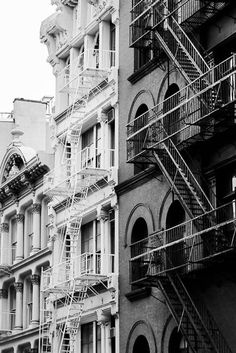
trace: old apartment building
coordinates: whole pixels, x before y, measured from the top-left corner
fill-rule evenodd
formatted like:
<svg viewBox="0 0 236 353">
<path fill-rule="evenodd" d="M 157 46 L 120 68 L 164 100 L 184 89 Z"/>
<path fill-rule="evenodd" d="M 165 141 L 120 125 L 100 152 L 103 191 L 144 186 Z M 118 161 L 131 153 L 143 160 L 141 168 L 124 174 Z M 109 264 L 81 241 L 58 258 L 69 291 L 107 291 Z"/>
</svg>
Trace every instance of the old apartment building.
<svg viewBox="0 0 236 353">
<path fill-rule="evenodd" d="M 0 261 L 0 353 L 7 353 L 234 353 L 236 349 L 236 322 L 235 229 L 236 145 L 235 135 L 236 67 L 236 6 L 232 0 L 51 0 L 53 14 L 41 22 L 40 39 L 46 45 L 55 80 L 55 101 L 51 110 L 52 101 L 47 98 L 39 102 L 15 99 L 13 113 L 1 116 L 0 127 L 0 160 L 1 243 Z"/>
<path fill-rule="evenodd" d="M 0 113 L 1 158 L 0 179 L 1 223 L 0 262 L 0 351 L 5 353 L 26 352 L 38 352 L 39 339 L 40 301 L 40 291 L 41 269 L 50 266 L 51 251 L 48 233 L 48 199 L 43 193 L 43 177 L 53 165 L 53 156 L 50 152 L 49 141 L 46 136 L 49 124 L 48 117 L 49 99 L 45 98 L 41 101 L 36 101 L 21 99 L 15 99 L 12 113 Z M 32 133 L 37 129 L 43 131 L 41 136 Z"/>
<path fill-rule="evenodd" d="M 117 183 L 118 149 L 118 63 L 119 23 L 118 0 L 97 1 L 60 0 L 51 2 L 57 7 L 55 13 L 42 22 L 40 33 L 41 41 L 48 46 L 48 61 L 52 66 L 56 81 L 55 104 L 55 111 L 50 120 L 51 141 L 55 154 L 55 167 L 44 178 L 44 194 L 50 198 L 49 210 L 50 232 L 49 236 L 52 242 L 52 258 L 49 268 L 42 272 L 41 290 L 42 300 L 39 340 L 41 352 L 76 352 L 111 353 L 118 352 L 119 340 L 118 294 L 118 211 L 116 195 L 114 189 Z"/>
<path fill-rule="evenodd" d="M 120 226 L 119 230 L 120 268 L 120 352 L 132 353 L 229 352 L 236 352 L 235 325 L 236 290 L 235 281 L 235 194 L 236 167 L 235 130 L 235 79 L 236 7 L 234 1 L 152 0 L 132 1 L 122 0 L 120 4 L 120 20 L 119 107 L 119 184 L 116 188 L 118 196 Z"/>
</svg>

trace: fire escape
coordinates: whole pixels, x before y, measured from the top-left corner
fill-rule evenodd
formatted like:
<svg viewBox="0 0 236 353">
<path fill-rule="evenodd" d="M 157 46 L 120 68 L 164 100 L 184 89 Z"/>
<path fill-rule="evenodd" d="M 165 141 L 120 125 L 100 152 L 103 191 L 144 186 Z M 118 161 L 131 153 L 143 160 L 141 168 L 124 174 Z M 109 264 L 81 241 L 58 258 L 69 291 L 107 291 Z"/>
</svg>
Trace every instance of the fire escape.
<svg viewBox="0 0 236 353">
<path fill-rule="evenodd" d="M 60 149 L 62 150 L 60 167 L 48 173 L 44 180 L 44 191 L 52 200 L 52 208 L 57 204 L 61 204 L 64 208 L 64 220 L 60 235 L 56 235 L 57 241 L 61 241 L 59 260 L 57 264 L 42 272 L 41 294 L 40 343 L 41 353 L 49 352 L 72 353 L 76 352 L 76 336 L 78 331 L 85 298 L 89 295 L 99 295 L 98 288 L 107 288 L 109 278 L 108 269 L 102 269 L 102 255 L 89 253 L 79 254 L 80 234 L 83 212 L 88 205 L 87 199 L 88 195 L 101 189 L 110 182 L 110 166 L 101 163 L 97 164 L 94 155 L 94 149 L 88 148 L 81 150 L 81 134 L 84 122 L 87 118 L 87 104 L 90 99 L 104 90 L 109 84 L 108 76 L 111 69 L 115 64 L 115 51 L 87 50 L 80 55 L 73 64 L 64 68 L 60 75 L 60 91 L 68 94 L 71 101 L 65 120 L 66 125 L 63 131 L 57 135 Z M 115 153 L 109 150 L 101 153 Z"/>
<path fill-rule="evenodd" d="M 212 263 L 226 253 L 230 253 L 235 247 L 235 203 L 233 202 L 218 208 L 214 207 L 200 184 L 200 178 L 195 176 L 183 157 L 184 148 L 197 141 L 201 141 L 209 138 L 221 130 L 223 126 L 234 122 L 236 63 L 234 55 L 215 66 L 209 64 L 200 53 L 188 34 L 213 16 L 226 5 L 229 1 L 208 1 L 194 2 L 185 0 L 177 2 L 171 1 L 137 1 L 131 12 L 132 20 L 130 27 L 131 46 L 137 48 L 151 46 L 151 42 L 155 39 L 160 47 L 179 70 L 186 82 L 186 86 L 145 113 L 131 121 L 127 127 L 127 142 L 128 162 L 135 163 L 157 164 L 190 219 L 175 227 L 151 235 L 147 238 L 131 245 L 132 256 L 130 264 L 132 283 L 136 284 L 156 286 L 161 289 L 169 309 L 188 344 L 190 351 L 196 353 L 210 352 L 223 353 L 231 351 L 214 320 L 202 303 L 196 305 L 184 283 L 183 277 L 207 263 Z"/>
</svg>

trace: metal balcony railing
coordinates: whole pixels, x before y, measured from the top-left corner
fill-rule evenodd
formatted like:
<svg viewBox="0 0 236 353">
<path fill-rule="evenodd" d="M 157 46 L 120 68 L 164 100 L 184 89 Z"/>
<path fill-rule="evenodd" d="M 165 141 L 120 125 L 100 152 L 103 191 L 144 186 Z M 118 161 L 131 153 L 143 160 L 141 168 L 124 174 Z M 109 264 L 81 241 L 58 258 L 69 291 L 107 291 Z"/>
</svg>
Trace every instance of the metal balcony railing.
<svg viewBox="0 0 236 353">
<path fill-rule="evenodd" d="M 130 276 L 132 283 L 146 279 L 150 276 L 160 276 L 169 271 L 180 270 L 186 273 L 190 271 L 196 270 L 205 262 L 216 258 L 234 249 L 236 232 L 235 225 L 236 216 L 235 211 L 235 200 L 214 210 L 178 225 L 172 228 L 159 231 L 152 234 L 142 240 L 131 245 Z"/>
<path fill-rule="evenodd" d="M 43 270 L 41 289 L 43 292 L 48 291 L 55 291 L 66 290 L 70 291 L 73 281 L 76 281 L 76 284 L 83 286 L 85 280 L 86 284 L 89 281 L 94 284 L 98 281 L 105 278 L 109 275 L 113 273 L 114 269 L 113 265 L 115 256 L 114 254 L 103 255 L 96 253 L 87 253 L 87 252 L 69 259 L 64 262 L 58 264 L 44 271 Z"/>
<path fill-rule="evenodd" d="M 115 166 L 115 149 L 103 149 L 91 147 L 86 147 L 81 151 L 77 153 L 77 160 L 76 165 L 72 166 L 70 175 L 68 175 L 68 171 L 67 167 L 62 165 L 61 168 L 58 168 L 51 171 L 44 176 L 44 193 L 57 192 L 61 193 L 61 196 L 65 196 L 69 197 L 74 193 L 83 191 L 88 185 L 89 180 L 84 179 L 83 175 L 91 176 L 90 182 L 92 186 L 92 184 L 102 178 L 109 175 L 111 168 Z"/>
<path fill-rule="evenodd" d="M 166 0 L 141 0 L 135 3 L 131 10 L 130 39 L 130 46 L 142 46 L 145 42 L 145 40 L 151 39 L 153 30 L 159 25 L 163 25 L 165 20 L 170 16 L 175 17 L 182 26 L 188 31 L 192 29 L 200 26 L 225 7 L 229 0 L 213 1 L 208 0 L 204 1 L 180 0 L 172 3 L 170 7 L 166 6 Z"/>
<path fill-rule="evenodd" d="M 138 156 L 146 153 L 145 149 L 154 147 L 170 137 L 178 136 L 179 141 L 184 140 L 190 137 L 192 132 L 199 133 L 198 129 L 192 129 L 192 125 L 201 125 L 202 121 L 206 124 L 206 119 L 213 113 L 219 109 L 225 107 L 236 99 L 236 58 L 235 54 L 227 59 L 210 70 L 172 96 L 159 103 L 148 111 L 132 120 L 127 126 L 127 157 L 128 161 L 134 161 Z M 168 132 L 167 136 L 164 130 Z"/>
<path fill-rule="evenodd" d="M 90 89 L 100 81 L 105 78 L 106 78 L 111 68 L 116 66 L 115 60 L 116 52 L 112 50 L 88 49 L 83 52 L 62 70 L 58 75 L 59 91 L 71 93 L 75 94 L 83 94 L 83 89 Z M 85 79 L 84 76 L 92 78 L 92 80 Z"/>
</svg>

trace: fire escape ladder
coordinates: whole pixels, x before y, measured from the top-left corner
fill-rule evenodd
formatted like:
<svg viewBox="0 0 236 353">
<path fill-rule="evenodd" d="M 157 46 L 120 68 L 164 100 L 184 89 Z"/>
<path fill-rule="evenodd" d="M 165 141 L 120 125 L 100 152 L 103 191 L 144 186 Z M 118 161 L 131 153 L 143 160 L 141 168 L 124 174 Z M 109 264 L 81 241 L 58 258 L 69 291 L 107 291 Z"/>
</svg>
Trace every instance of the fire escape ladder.
<svg viewBox="0 0 236 353">
<path fill-rule="evenodd" d="M 162 148 L 156 149 L 153 150 L 153 154 L 162 172 L 167 179 L 170 185 L 174 190 L 178 196 L 184 208 L 191 218 L 197 216 L 213 209 L 211 204 L 203 190 L 183 158 L 175 145 L 171 139 L 166 139 L 161 145 Z"/>
<path fill-rule="evenodd" d="M 76 286 L 75 281 L 72 279 L 71 288 L 67 293 L 66 292 L 64 306 L 66 313 L 65 322 L 64 320 L 58 324 L 58 329 L 60 334 L 60 338 L 59 353 L 75 353 L 76 349 L 76 336 L 78 332 L 81 317 L 83 308 L 84 300 L 86 296 L 87 292 L 87 285 L 81 281 L 80 286 Z"/>
<path fill-rule="evenodd" d="M 173 275 L 169 274 L 165 276 L 158 278 L 157 282 L 159 287 L 162 291 L 170 311 L 175 319 L 178 326 L 187 341 L 190 348 L 193 353 L 232 353 L 214 320 L 208 311 L 202 303 L 197 307 L 194 303 L 180 277 L 175 272 Z"/>
<path fill-rule="evenodd" d="M 201 75 L 209 70 L 209 66 L 199 52 L 192 42 L 173 16 L 168 16 L 163 22 L 163 20 L 154 27 L 156 37 L 168 56 L 175 64 L 188 83 L 192 82 L 196 79 Z M 168 12 L 168 10 L 163 4 L 163 11 Z"/>
</svg>

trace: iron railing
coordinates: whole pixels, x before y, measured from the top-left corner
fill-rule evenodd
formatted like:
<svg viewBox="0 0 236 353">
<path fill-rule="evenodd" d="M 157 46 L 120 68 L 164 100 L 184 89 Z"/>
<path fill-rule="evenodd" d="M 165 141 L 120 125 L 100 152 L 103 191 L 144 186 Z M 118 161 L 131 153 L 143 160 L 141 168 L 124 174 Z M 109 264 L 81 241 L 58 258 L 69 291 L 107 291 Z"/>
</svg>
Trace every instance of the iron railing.
<svg viewBox="0 0 236 353">
<path fill-rule="evenodd" d="M 172 96 L 159 103 L 148 111 L 132 120 L 127 126 L 127 157 L 128 161 L 132 161 L 141 154 L 145 154 L 145 149 L 153 147 L 161 143 L 169 137 L 177 136 L 179 141 L 183 141 L 195 134 L 200 133 L 198 128 L 193 129 L 193 125 L 201 125 L 202 121 L 215 111 L 225 106 L 236 99 L 236 57 L 235 54 L 230 57 L 207 72 Z M 165 128 L 168 132 L 168 137 L 164 132 Z"/>
<path fill-rule="evenodd" d="M 223 206 L 187 221 L 172 228 L 159 231 L 152 234 L 142 240 L 131 245 L 130 276 L 132 283 L 145 279 L 149 276 L 157 276 L 162 275 L 168 271 L 180 269 L 186 272 L 192 271 L 198 269 L 204 261 L 207 261 L 233 249 L 235 245 L 235 237 L 236 233 L 235 224 L 236 219 L 235 210 L 235 200 Z"/>
</svg>

